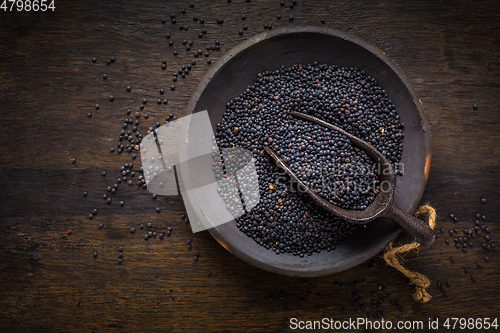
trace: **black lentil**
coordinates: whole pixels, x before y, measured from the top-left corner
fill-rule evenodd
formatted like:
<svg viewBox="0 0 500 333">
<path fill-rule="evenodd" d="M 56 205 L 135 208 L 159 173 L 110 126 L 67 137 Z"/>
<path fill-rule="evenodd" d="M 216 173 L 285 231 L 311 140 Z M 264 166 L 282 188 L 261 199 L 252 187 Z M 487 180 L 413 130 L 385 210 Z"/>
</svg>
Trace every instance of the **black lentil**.
<svg viewBox="0 0 500 333">
<path fill-rule="evenodd" d="M 308 113 L 334 123 L 373 144 L 395 163 L 399 160 L 402 150 L 402 127 L 395 109 L 382 88 L 378 87 L 376 81 L 353 68 L 342 68 L 314 63 L 287 68 L 283 66 L 278 70 L 258 74 L 256 82 L 248 87 L 244 93 L 227 103 L 223 121 L 217 125 L 216 141 L 220 148 L 229 148 L 237 145 L 251 151 L 256 161 L 261 200 L 248 217 L 244 215 L 237 219 L 237 227 L 261 245 L 279 254 L 289 252 L 298 256 L 332 249 L 356 229 L 354 225 L 338 220 L 322 223 L 318 221 L 328 220 L 325 212 L 305 197 L 295 192 L 278 189 L 279 181 L 270 158 L 262 152 L 264 143 L 277 150 L 294 171 L 310 186 L 319 185 L 319 175 L 325 170 L 320 167 L 316 169 L 314 165 L 324 165 L 329 154 L 333 164 L 368 164 L 373 163 L 360 151 L 351 146 L 350 141 L 342 139 L 339 134 L 309 123 L 294 120 L 287 114 L 286 109 Z M 338 195 L 329 197 L 328 191 L 317 187 L 317 192 L 335 204 L 346 208 L 363 209 L 373 200 L 377 190 L 347 194 L 352 190 L 347 183 Z M 383 103 L 381 115 L 374 117 L 375 103 L 369 99 Z M 358 119 L 365 113 L 370 113 L 369 117 L 363 120 L 367 127 Z M 366 90 L 362 96 L 355 92 L 362 87 Z M 325 147 L 336 144 L 337 148 L 327 151 Z M 371 173 L 368 178 L 376 181 L 377 177 Z M 381 134 L 388 131 L 384 138 L 390 141 L 381 140 Z M 325 101 L 322 106 L 317 103 L 318 98 Z M 336 179 L 339 186 L 342 179 Z M 390 142 L 392 149 L 386 147 Z"/>
</svg>

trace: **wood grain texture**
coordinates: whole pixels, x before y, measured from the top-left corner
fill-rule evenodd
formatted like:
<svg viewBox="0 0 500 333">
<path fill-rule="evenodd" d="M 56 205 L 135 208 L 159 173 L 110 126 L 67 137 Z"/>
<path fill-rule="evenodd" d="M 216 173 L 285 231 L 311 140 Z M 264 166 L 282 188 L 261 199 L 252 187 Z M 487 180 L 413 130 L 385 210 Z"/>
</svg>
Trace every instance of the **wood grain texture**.
<svg viewBox="0 0 500 333">
<path fill-rule="evenodd" d="M 195 87 L 210 66 L 202 55 L 187 77 L 175 82 L 176 90 L 170 90 L 172 72 L 192 61 L 192 53 L 220 39 L 221 51 L 208 51 L 213 62 L 240 42 L 264 30 L 263 24 L 273 24 L 273 28 L 294 25 L 321 25 L 320 19 L 325 19 L 325 26 L 349 32 L 379 47 L 400 66 L 408 76 L 424 106 L 431 125 L 433 141 L 431 174 L 422 202 L 429 202 L 438 212 L 437 228 L 472 228 L 476 211 L 487 215 L 493 243 L 498 242 L 500 229 L 500 130 L 500 2 L 436 1 L 399 2 L 395 0 L 369 1 L 301 1 L 292 9 L 276 0 L 195 1 L 193 10 L 187 1 L 102 1 L 56 1 L 56 12 L 0 13 L 0 92 L 2 124 L 0 135 L 0 331 L 5 332 L 159 332 L 273 332 L 293 317 L 305 320 L 328 318 L 343 319 L 360 317 L 353 304 L 353 292 L 360 296 L 371 312 L 371 292 L 383 284 L 393 299 L 399 299 L 406 310 L 402 313 L 387 301 L 382 305 L 386 320 L 426 320 L 433 317 L 491 317 L 500 315 L 498 279 L 500 272 L 499 247 L 489 252 L 481 248 L 479 238 L 467 254 L 444 242 L 448 234 L 438 234 L 435 246 L 407 255 L 405 265 L 428 276 L 433 281 L 429 291 L 434 297 L 427 305 L 414 302 L 411 297 L 412 289 L 401 274 L 386 266 L 378 255 L 373 269 L 366 263 L 342 273 L 306 281 L 270 274 L 250 266 L 230 254 L 205 232 L 193 234 L 180 217 L 185 208 L 181 197 L 158 197 L 155 202 L 143 188 L 121 184 L 110 206 L 101 197 L 119 176 L 118 167 L 130 160 L 127 154 L 108 153 L 116 144 L 126 108 L 136 113 L 144 97 L 149 120 L 140 119 L 142 130 L 171 113 L 181 116 Z M 141 230 L 131 235 L 128 229 L 150 222 L 158 232 L 172 226 L 173 236 L 145 241 Z M 449 280 L 452 284 L 447 299 L 435 284 Z M 169 104 L 155 104 L 162 87 Z M 118 266 L 118 246 L 124 246 L 124 263 Z M 180 42 L 184 39 L 195 42 L 189 53 Z M 90 221 L 86 216 L 96 207 L 100 213 Z M 169 47 L 164 34 L 170 32 L 175 46 Z M 450 212 L 460 217 L 457 224 L 447 218 Z M 178 22 L 173 26 L 167 17 L 174 12 Z M 167 59 L 167 70 L 160 70 L 161 59 Z M 206 20 L 204 25 L 191 19 L 195 15 Z M 108 66 L 105 61 L 114 55 L 117 61 Z M 245 23 L 248 27 L 243 36 L 237 34 Z M 185 248 L 188 238 L 193 242 L 193 250 Z M 200 39 L 197 35 L 204 27 L 208 33 Z M 201 254 L 198 263 L 193 260 L 195 250 Z M 190 26 L 186 32 L 178 29 L 181 24 Z M 224 18 L 224 24 L 218 26 L 216 18 Z M 484 205 L 479 202 L 482 196 L 489 200 Z M 470 280 L 471 274 L 478 276 L 475 283 Z M 335 282 L 344 283 L 345 287 L 335 287 Z M 482 269 L 474 264 L 483 261 Z M 484 263 L 485 254 L 492 259 Z M 466 265 L 471 273 L 463 273 Z"/>
</svg>

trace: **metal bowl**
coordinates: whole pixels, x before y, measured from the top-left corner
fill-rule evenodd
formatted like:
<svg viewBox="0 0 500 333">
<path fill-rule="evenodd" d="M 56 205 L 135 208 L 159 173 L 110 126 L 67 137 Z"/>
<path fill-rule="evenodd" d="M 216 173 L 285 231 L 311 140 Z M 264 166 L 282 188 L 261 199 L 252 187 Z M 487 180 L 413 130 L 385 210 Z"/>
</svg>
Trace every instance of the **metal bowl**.
<svg viewBox="0 0 500 333">
<path fill-rule="evenodd" d="M 199 84 L 188 105 L 187 111 L 188 115 L 207 109 L 214 132 L 224 113 L 226 103 L 243 92 L 256 78 L 257 73 L 299 63 L 305 64 L 315 62 L 350 67 L 356 67 L 376 79 L 379 85 L 385 89 L 396 108 L 405 127 L 404 147 L 401 162 L 404 166 L 405 175 L 397 178 L 395 201 L 405 211 L 412 212 L 416 209 L 424 190 L 429 173 L 431 150 L 430 146 L 431 140 L 430 129 L 421 104 L 407 78 L 399 67 L 379 49 L 360 39 L 340 31 L 314 27 L 296 27 L 277 29 L 260 34 L 238 45 L 222 57 L 208 72 Z M 369 259 L 378 253 L 402 231 L 392 221 L 385 219 L 377 219 L 363 227 L 341 243 L 335 251 L 316 253 L 302 258 L 288 254 L 277 255 L 273 252 L 262 247 L 238 229 L 234 220 L 209 230 L 213 237 L 230 252 L 252 265 L 274 273 L 299 277 L 315 277 L 339 272 L 357 265 Z M 195 174 L 200 178 L 199 169 L 191 168 L 189 163 L 181 165 L 183 178 L 188 178 Z M 189 198 L 192 205 L 196 205 L 195 198 Z"/>
</svg>

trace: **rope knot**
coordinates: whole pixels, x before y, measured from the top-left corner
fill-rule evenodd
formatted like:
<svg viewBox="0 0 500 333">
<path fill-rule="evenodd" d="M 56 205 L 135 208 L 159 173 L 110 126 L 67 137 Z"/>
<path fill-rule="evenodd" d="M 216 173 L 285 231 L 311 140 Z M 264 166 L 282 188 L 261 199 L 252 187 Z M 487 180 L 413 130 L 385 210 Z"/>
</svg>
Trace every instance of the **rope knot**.
<svg viewBox="0 0 500 333">
<path fill-rule="evenodd" d="M 412 283 L 416 288 L 421 288 L 425 289 L 430 286 L 430 282 L 429 281 L 426 277 L 420 274 L 418 274 L 422 276 L 413 280 Z"/>
<path fill-rule="evenodd" d="M 424 275 L 418 272 L 413 272 L 403 267 L 398 258 L 400 254 L 406 253 L 414 249 L 418 249 L 421 243 L 415 242 L 409 244 L 405 244 L 398 247 L 393 247 L 392 241 L 385 249 L 383 257 L 387 264 L 395 268 L 406 276 L 415 287 L 415 293 L 412 295 L 415 300 L 425 303 L 429 301 L 432 297 L 426 290 L 430 285 L 429 279 Z M 435 209 L 427 204 L 419 207 L 416 211 L 414 215 L 419 215 L 427 212 L 429 225 L 433 230 L 435 226 L 436 214 Z"/>
</svg>

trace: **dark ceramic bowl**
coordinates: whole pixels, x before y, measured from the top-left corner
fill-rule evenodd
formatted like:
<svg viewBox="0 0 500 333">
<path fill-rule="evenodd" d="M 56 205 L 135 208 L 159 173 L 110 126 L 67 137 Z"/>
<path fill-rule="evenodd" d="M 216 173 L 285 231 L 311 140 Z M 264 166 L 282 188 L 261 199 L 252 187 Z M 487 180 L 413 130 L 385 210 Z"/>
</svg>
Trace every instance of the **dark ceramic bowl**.
<svg viewBox="0 0 500 333">
<path fill-rule="evenodd" d="M 257 73 L 267 70 L 276 70 L 280 65 L 290 66 L 296 63 L 311 63 L 315 61 L 332 65 L 356 67 L 376 79 L 379 85 L 387 91 L 389 97 L 395 106 L 405 127 L 404 147 L 401 161 L 404 165 L 405 176 L 397 178 L 395 201 L 405 211 L 412 212 L 416 209 L 424 190 L 429 172 L 431 151 L 430 146 L 431 140 L 430 129 L 421 104 L 407 78 L 399 67 L 377 48 L 360 39 L 340 31 L 313 27 L 296 27 L 272 30 L 258 35 L 242 43 L 223 56 L 208 72 L 199 84 L 188 105 L 187 114 L 207 110 L 215 133 L 217 123 L 221 121 L 227 102 L 242 93 L 256 78 Z M 400 230 L 396 224 L 386 219 L 377 219 L 362 227 L 333 251 L 324 251 L 302 258 L 288 254 L 277 255 L 273 252 L 262 247 L 238 229 L 235 220 L 209 230 L 213 237 L 230 252 L 250 264 L 268 271 L 289 276 L 306 277 L 315 277 L 339 272 L 357 265 L 369 259 L 378 253 L 397 236 Z M 181 165 L 182 177 L 181 181 L 185 181 L 195 174 L 199 177 L 199 168 L 191 170 L 188 163 Z M 194 198 L 189 198 L 191 203 L 203 211 L 203 203 L 197 203 Z"/>
</svg>

